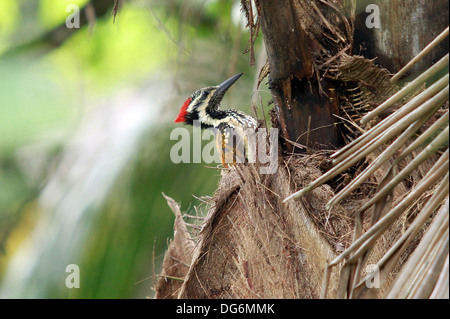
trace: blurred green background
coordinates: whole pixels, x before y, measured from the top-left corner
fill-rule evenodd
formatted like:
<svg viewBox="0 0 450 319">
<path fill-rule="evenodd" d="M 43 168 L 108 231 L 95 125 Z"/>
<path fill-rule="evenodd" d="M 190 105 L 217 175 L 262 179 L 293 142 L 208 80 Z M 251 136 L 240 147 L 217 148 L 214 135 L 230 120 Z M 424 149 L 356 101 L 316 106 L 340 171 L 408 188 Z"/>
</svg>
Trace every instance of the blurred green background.
<svg viewBox="0 0 450 319">
<path fill-rule="evenodd" d="M 185 99 L 197 88 L 217 84 L 240 71 L 246 73 L 224 98 L 224 105 L 238 108 L 251 114 L 251 101 L 257 67 L 249 66 L 250 54 L 243 54 L 248 47 L 249 34 L 238 1 L 224 0 L 137 0 L 119 1 L 119 10 L 113 23 L 113 0 L 0 0 L 0 298 L 144 298 L 154 296 L 152 288 L 169 239 L 173 234 L 173 215 L 162 196 L 162 192 L 180 202 L 182 210 L 191 214 L 201 202 L 195 197 L 213 195 L 221 171 L 203 163 L 173 164 L 169 158 L 170 149 L 176 142 L 169 139 L 171 129 L 181 126 L 172 123 Z M 65 284 L 68 264 L 77 264 L 80 270 L 80 288 L 68 289 Z M 80 7 L 80 28 L 68 29 L 64 23 L 72 11 L 65 11 L 71 3 Z M 261 44 L 256 42 L 255 51 L 261 51 Z"/>
</svg>

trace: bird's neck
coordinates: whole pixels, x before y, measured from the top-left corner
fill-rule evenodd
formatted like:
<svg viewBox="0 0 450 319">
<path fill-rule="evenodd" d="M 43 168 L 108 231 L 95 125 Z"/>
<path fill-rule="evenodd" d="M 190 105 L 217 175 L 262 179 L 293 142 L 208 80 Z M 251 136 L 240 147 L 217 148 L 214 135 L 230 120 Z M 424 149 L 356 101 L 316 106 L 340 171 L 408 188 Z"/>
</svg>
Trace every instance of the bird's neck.
<svg viewBox="0 0 450 319">
<path fill-rule="evenodd" d="M 186 119 L 187 124 L 194 125 L 197 120 L 201 125 L 201 129 L 208 128 L 217 127 L 222 121 L 222 120 L 228 116 L 227 111 L 217 108 L 211 109 L 213 108 L 199 108 L 191 113 Z"/>
</svg>

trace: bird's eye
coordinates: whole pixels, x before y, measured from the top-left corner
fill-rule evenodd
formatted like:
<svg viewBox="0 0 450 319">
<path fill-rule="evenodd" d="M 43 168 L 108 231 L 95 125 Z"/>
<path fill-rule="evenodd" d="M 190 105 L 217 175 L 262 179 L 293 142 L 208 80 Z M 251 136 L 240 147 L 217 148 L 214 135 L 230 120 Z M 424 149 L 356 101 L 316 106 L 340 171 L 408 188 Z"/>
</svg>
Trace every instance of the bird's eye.
<svg viewBox="0 0 450 319">
<path fill-rule="evenodd" d="M 203 91 L 202 94 L 202 96 L 205 96 L 203 97 L 207 96 L 207 92 L 205 91 Z"/>
</svg>

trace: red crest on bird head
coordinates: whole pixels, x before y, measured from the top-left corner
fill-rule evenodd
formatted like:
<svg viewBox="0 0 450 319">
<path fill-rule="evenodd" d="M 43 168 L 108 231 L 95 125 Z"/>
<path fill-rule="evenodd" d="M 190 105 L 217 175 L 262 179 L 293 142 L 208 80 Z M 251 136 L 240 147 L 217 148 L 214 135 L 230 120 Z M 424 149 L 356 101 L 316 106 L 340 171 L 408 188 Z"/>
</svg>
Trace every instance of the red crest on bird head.
<svg viewBox="0 0 450 319">
<path fill-rule="evenodd" d="M 190 104 L 192 99 L 190 98 L 188 98 L 184 103 L 180 110 L 180 111 L 177 117 L 174 122 L 178 123 L 180 122 L 184 122 L 186 121 L 185 117 L 187 114 L 187 109 L 189 105 Z"/>
</svg>

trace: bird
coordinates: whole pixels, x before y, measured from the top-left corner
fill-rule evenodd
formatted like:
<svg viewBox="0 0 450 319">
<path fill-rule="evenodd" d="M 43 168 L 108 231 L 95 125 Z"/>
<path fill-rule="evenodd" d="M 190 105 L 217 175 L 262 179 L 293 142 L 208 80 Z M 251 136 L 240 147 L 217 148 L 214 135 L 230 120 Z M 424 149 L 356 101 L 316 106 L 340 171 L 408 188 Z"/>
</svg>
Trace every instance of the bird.
<svg viewBox="0 0 450 319">
<path fill-rule="evenodd" d="M 197 90 L 189 96 L 183 104 L 174 122 L 179 123 L 184 123 L 190 125 L 200 125 L 202 129 L 213 129 L 215 132 L 215 141 L 217 150 L 223 167 L 228 168 L 228 164 L 234 164 L 248 161 L 249 157 L 254 156 L 253 148 L 249 146 L 249 132 L 255 131 L 257 127 L 257 120 L 241 111 L 233 109 L 221 109 L 221 102 L 226 92 L 244 73 L 239 73 L 229 78 L 216 86 L 210 86 Z"/>
</svg>

